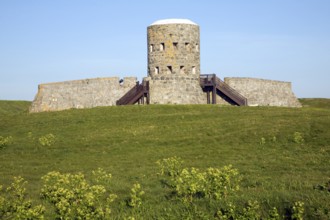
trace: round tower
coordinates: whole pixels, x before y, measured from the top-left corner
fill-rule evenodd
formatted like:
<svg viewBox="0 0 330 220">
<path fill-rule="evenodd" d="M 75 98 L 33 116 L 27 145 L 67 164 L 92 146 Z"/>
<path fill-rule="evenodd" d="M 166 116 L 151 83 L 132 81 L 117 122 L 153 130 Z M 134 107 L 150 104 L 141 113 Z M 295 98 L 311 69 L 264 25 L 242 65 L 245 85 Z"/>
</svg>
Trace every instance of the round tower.
<svg viewBox="0 0 330 220">
<path fill-rule="evenodd" d="M 163 20 L 160 20 L 153 23 L 147 28 L 148 54 L 148 76 L 153 79 L 161 77 L 165 77 L 169 78 L 176 77 L 180 77 L 199 78 L 200 74 L 200 41 L 199 26 L 195 23 L 187 19 L 167 19 Z"/>
</svg>

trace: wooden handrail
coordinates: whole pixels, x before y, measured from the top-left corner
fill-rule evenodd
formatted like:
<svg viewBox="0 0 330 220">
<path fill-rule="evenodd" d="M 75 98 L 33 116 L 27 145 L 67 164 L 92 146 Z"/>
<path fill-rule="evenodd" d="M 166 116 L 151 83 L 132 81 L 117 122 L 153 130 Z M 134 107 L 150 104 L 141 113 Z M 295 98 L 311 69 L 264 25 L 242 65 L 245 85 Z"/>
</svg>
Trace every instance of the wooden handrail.
<svg viewBox="0 0 330 220">
<path fill-rule="evenodd" d="M 138 81 L 135 86 L 131 89 L 115 103 L 118 105 L 122 105 L 133 104 L 140 99 L 142 95 L 143 96 L 148 93 L 149 89 L 149 82 L 144 82 L 141 84 L 140 85 Z M 148 105 L 148 100 L 147 103 Z"/>
<path fill-rule="evenodd" d="M 225 95 L 227 95 L 237 103 L 237 104 L 242 105 L 247 105 L 247 99 L 242 95 L 230 86 L 220 79 L 218 78 L 216 78 L 216 83 L 217 87 L 222 88 L 222 92 L 224 93 L 228 93 Z"/>
<path fill-rule="evenodd" d="M 200 75 L 200 83 L 202 87 L 209 86 L 215 87 L 239 105 L 247 105 L 247 99 L 242 95 L 234 89 L 219 78 L 214 74 L 206 74 L 204 75 Z"/>
</svg>

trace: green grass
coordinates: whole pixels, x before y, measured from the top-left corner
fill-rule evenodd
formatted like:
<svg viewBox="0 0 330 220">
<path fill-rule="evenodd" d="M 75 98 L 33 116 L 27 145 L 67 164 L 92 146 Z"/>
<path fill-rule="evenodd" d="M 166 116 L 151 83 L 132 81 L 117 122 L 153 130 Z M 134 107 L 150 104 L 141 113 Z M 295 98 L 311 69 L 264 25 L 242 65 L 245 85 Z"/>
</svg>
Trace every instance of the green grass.
<svg viewBox="0 0 330 220">
<path fill-rule="evenodd" d="M 330 108 L 330 104 L 329 99 L 321 98 L 306 98 L 302 99 L 299 99 L 299 100 L 303 106 L 307 107 L 324 108 Z"/>
<path fill-rule="evenodd" d="M 31 102 L 27 101 L 6 101 L 0 100 L 0 115 L 13 115 L 17 114 L 26 113 L 28 112 L 28 109 L 31 104 Z"/>
<path fill-rule="evenodd" d="M 169 192 L 161 185 L 156 164 L 157 160 L 173 156 L 180 156 L 185 162 L 185 166 L 203 169 L 210 167 L 220 167 L 231 164 L 243 174 L 242 189 L 238 196 L 232 199 L 238 203 L 242 203 L 255 199 L 259 201 L 264 209 L 276 206 L 283 209 L 298 200 L 305 202 L 307 218 L 317 218 L 314 209 L 318 207 L 330 212 L 330 193 L 313 189 L 314 186 L 325 183 L 330 176 L 330 100 L 316 100 L 302 99 L 303 108 L 255 107 L 229 107 L 213 105 L 165 105 L 106 107 L 78 110 L 31 114 L 26 113 L 30 102 L 16 102 L 0 101 L 0 137 L 13 136 L 13 143 L 0 150 L 0 184 L 8 185 L 14 176 L 22 176 L 29 182 L 28 191 L 32 198 L 38 199 L 41 182 L 40 177 L 53 170 L 64 172 L 83 172 L 87 175 L 93 170 L 101 167 L 113 175 L 112 189 L 119 197 L 113 208 L 116 215 L 122 215 L 122 202 L 126 199 L 133 184 L 139 182 L 145 192 L 143 214 L 145 219 L 159 215 L 171 215 L 175 219 L 182 214 L 183 207 L 176 201 L 168 198 Z M 37 139 L 49 133 L 56 135 L 56 143 L 51 146 L 41 146 Z M 304 143 L 295 143 L 293 140 L 295 131 L 301 133 L 304 139 Z M 205 204 L 200 200 L 200 209 L 213 210 L 217 204 Z M 261 138 L 265 138 L 265 144 L 260 144 Z M 272 141 L 276 136 L 276 142 Z"/>
</svg>

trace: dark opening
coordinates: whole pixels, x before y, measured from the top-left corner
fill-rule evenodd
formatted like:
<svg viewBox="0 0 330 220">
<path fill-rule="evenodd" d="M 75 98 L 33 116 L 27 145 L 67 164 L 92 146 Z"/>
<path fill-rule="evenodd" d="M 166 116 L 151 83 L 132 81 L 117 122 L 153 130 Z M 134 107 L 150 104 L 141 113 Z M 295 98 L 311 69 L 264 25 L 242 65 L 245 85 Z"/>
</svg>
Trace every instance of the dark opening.
<svg viewBox="0 0 330 220">
<path fill-rule="evenodd" d="M 160 51 L 164 51 L 165 49 L 165 44 L 164 43 L 160 43 Z"/>
<path fill-rule="evenodd" d="M 180 74 L 185 74 L 185 70 L 184 66 L 180 66 Z"/>
<path fill-rule="evenodd" d="M 167 66 L 167 72 L 168 74 L 172 74 L 172 66 Z"/>
</svg>

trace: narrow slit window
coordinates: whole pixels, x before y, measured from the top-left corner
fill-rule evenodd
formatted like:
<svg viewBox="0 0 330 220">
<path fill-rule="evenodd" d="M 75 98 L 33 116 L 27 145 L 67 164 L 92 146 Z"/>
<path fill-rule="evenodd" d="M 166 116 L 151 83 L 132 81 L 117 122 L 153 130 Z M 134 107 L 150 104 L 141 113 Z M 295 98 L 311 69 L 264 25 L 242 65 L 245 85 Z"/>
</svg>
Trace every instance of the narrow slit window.
<svg viewBox="0 0 330 220">
<path fill-rule="evenodd" d="M 198 53 L 199 49 L 199 45 L 197 43 L 195 46 L 195 49 Z"/>
<path fill-rule="evenodd" d="M 186 51 L 187 50 L 189 50 L 190 45 L 187 41 L 185 44 Z"/>
<path fill-rule="evenodd" d="M 155 75 L 159 74 L 159 67 L 155 67 Z"/>
<path fill-rule="evenodd" d="M 184 66 L 180 66 L 180 74 L 185 74 L 185 70 Z"/>
<path fill-rule="evenodd" d="M 160 43 L 160 51 L 164 51 L 165 49 L 165 44 L 164 43 Z"/>
<path fill-rule="evenodd" d="M 194 66 L 192 66 L 192 74 L 196 74 L 196 67 Z"/>
<path fill-rule="evenodd" d="M 172 70 L 172 66 L 167 66 L 167 72 L 168 74 L 172 74 L 173 73 Z"/>
<path fill-rule="evenodd" d="M 178 49 L 178 42 L 173 42 L 173 47 L 174 49 Z"/>
<path fill-rule="evenodd" d="M 154 46 L 155 45 L 151 44 L 149 49 L 151 53 L 152 52 L 154 51 Z"/>
</svg>

